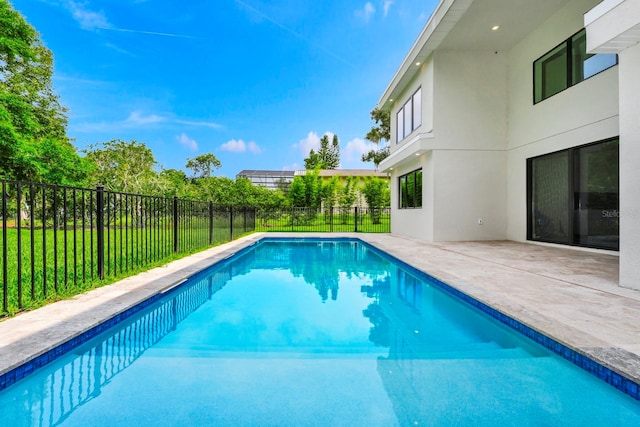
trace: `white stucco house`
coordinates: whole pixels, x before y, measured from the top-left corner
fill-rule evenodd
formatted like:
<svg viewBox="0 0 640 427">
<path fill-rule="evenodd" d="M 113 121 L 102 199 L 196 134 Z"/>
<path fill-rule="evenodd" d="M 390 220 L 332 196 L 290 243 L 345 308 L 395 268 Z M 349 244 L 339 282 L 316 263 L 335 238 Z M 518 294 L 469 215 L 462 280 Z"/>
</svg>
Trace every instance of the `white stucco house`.
<svg viewBox="0 0 640 427">
<path fill-rule="evenodd" d="M 640 289 L 640 44 L 640 0 L 441 0 L 380 99 L 377 107 L 391 112 L 391 155 L 380 164 L 380 170 L 391 175 L 392 203 L 392 232 L 428 241 L 485 240 L 505 239 L 574 246 L 620 253 L 620 286 Z"/>
</svg>

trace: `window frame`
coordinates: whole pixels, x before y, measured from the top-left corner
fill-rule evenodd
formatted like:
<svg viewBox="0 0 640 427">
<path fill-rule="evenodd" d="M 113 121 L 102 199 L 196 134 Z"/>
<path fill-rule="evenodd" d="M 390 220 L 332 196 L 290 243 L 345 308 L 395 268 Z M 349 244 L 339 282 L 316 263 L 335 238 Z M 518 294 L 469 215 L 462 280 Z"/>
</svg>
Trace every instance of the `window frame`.
<svg viewBox="0 0 640 427">
<path fill-rule="evenodd" d="M 422 104 L 421 85 L 412 94 L 402 106 L 396 114 L 396 144 L 401 142 L 422 125 Z M 418 100 L 420 106 L 418 120 L 416 120 L 416 100 Z"/>
<path fill-rule="evenodd" d="M 619 251 L 619 230 L 618 233 L 618 242 L 616 247 L 594 244 L 580 243 L 580 234 L 576 232 L 578 223 L 575 217 L 576 203 L 576 190 L 579 189 L 578 175 L 579 169 L 576 165 L 576 160 L 580 151 L 586 148 L 614 141 L 620 141 L 619 135 L 601 140 L 552 152 L 546 153 L 526 159 L 526 202 L 527 206 L 526 219 L 526 239 L 530 241 L 559 244 L 570 246 L 582 247 L 615 251 Z M 532 223 L 534 219 L 532 211 L 534 198 L 533 189 L 533 162 L 538 159 L 553 155 L 561 154 L 562 153 L 568 153 L 568 162 L 567 179 L 568 185 L 567 214 L 567 224 L 568 234 L 567 241 L 563 241 L 540 237 L 534 237 L 534 232 Z M 619 201 L 618 203 L 618 213 L 619 211 Z"/>
<path fill-rule="evenodd" d="M 575 41 L 581 33 L 586 32 L 586 28 L 582 28 L 542 55 L 533 61 L 532 71 L 533 81 L 533 104 L 535 105 L 582 82 L 611 68 L 618 65 L 619 57 L 615 54 L 588 54 L 585 52 L 583 63 L 587 60 L 595 56 L 602 55 L 615 55 L 615 59 L 614 63 L 601 70 L 586 77 L 586 79 L 583 75 L 581 79 L 577 79 L 574 75 L 574 62 L 577 56 L 574 53 L 574 44 L 578 45 Z M 548 55 L 563 47 L 566 54 L 565 70 L 566 80 L 562 89 L 550 95 L 546 96 L 542 92 L 542 87 L 544 87 L 544 77 L 543 68 L 544 62 L 540 66 L 540 81 L 541 89 L 540 98 L 537 97 L 537 64 Z M 546 64 L 553 56 L 545 61 Z"/>
<path fill-rule="evenodd" d="M 398 209 L 421 209 L 423 205 L 423 197 L 422 193 L 423 187 L 423 179 L 422 168 L 419 168 L 398 177 L 398 186 L 399 190 L 398 201 Z M 413 194 L 410 195 L 408 190 L 410 178 L 411 176 L 413 180 Z"/>
</svg>

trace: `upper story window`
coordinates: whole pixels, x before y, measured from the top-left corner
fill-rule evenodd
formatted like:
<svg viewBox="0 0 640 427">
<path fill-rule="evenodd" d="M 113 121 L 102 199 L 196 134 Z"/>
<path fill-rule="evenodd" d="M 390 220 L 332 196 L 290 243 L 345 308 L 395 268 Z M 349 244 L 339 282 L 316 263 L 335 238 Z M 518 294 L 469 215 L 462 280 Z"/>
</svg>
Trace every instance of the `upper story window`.
<svg viewBox="0 0 640 427">
<path fill-rule="evenodd" d="M 422 208 L 422 169 L 419 169 L 399 177 L 399 197 L 400 195 L 399 206 L 400 209 L 413 208 Z"/>
<path fill-rule="evenodd" d="M 422 112 L 421 101 L 421 88 L 419 88 L 407 101 L 398 112 L 396 116 L 396 144 L 401 141 L 421 125 Z"/>
<path fill-rule="evenodd" d="M 617 54 L 586 54 L 586 30 L 582 29 L 534 62 L 534 104 L 554 95 L 586 79 L 617 64 Z"/>
</svg>

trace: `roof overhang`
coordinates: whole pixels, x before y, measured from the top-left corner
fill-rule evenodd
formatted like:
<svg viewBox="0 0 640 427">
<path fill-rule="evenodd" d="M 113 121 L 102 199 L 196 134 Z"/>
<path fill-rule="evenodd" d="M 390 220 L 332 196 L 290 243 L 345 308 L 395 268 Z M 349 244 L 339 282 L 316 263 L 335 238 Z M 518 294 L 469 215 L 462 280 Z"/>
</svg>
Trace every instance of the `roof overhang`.
<svg viewBox="0 0 640 427">
<path fill-rule="evenodd" d="M 525 37 L 567 4 L 569 0 L 441 0 L 390 82 L 378 102 L 377 108 L 390 110 L 394 101 L 401 95 L 420 71 L 421 67 L 436 50 L 483 51 L 503 52 L 509 50 Z M 587 8 L 597 1 L 593 0 Z M 415 65 L 419 62 L 420 66 Z"/>
<path fill-rule="evenodd" d="M 398 70 L 395 74 L 387 88 L 378 102 L 378 108 L 383 109 L 390 109 L 388 105 L 397 97 L 398 93 L 402 91 L 414 77 L 420 68 L 415 63 L 424 63 L 426 60 L 440 44 L 444 39 L 448 33 L 456 24 L 474 0 L 442 0 L 438 5 L 432 14 Z"/>
<path fill-rule="evenodd" d="M 591 53 L 618 53 L 640 42 L 640 1 L 634 0 L 604 0 L 584 15 L 584 20 L 587 31 L 587 51 Z"/>
</svg>

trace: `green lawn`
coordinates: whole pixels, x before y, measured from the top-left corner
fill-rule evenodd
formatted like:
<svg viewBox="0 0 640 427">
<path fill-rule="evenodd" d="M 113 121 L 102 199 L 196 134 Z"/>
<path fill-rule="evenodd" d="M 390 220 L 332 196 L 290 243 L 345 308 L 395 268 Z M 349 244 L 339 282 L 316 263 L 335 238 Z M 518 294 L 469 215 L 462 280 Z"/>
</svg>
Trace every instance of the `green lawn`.
<svg viewBox="0 0 640 427">
<path fill-rule="evenodd" d="M 0 274 L 2 278 L 0 289 L 0 317 L 41 306 L 49 302 L 66 298 L 138 273 L 209 247 L 209 221 L 194 220 L 179 227 L 179 252 L 175 254 L 173 246 L 173 229 L 159 225 L 145 228 L 113 228 L 105 233 L 105 280 L 99 280 L 97 268 L 97 230 L 59 230 L 55 232 L 50 229 L 21 230 L 19 235 L 17 228 L 6 228 L 6 281 L 4 256 L 0 257 Z M 226 230 L 215 223 L 213 246 L 230 240 L 228 224 Z M 0 253 L 4 254 L 3 239 L 0 239 Z M 19 238 L 21 250 L 19 257 L 18 248 Z"/>
<path fill-rule="evenodd" d="M 290 213 L 285 211 L 268 214 L 263 212 L 256 213 L 256 231 L 269 232 L 352 232 L 356 231 L 355 221 L 356 217 L 352 210 L 350 213 L 342 214 L 336 213 L 332 214 L 318 213 Z M 390 214 L 386 213 L 381 213 L 375 222 L 369 213 L 358 214 L 358 219 L 357 232 L 390 232 Z"/>
</svg>

